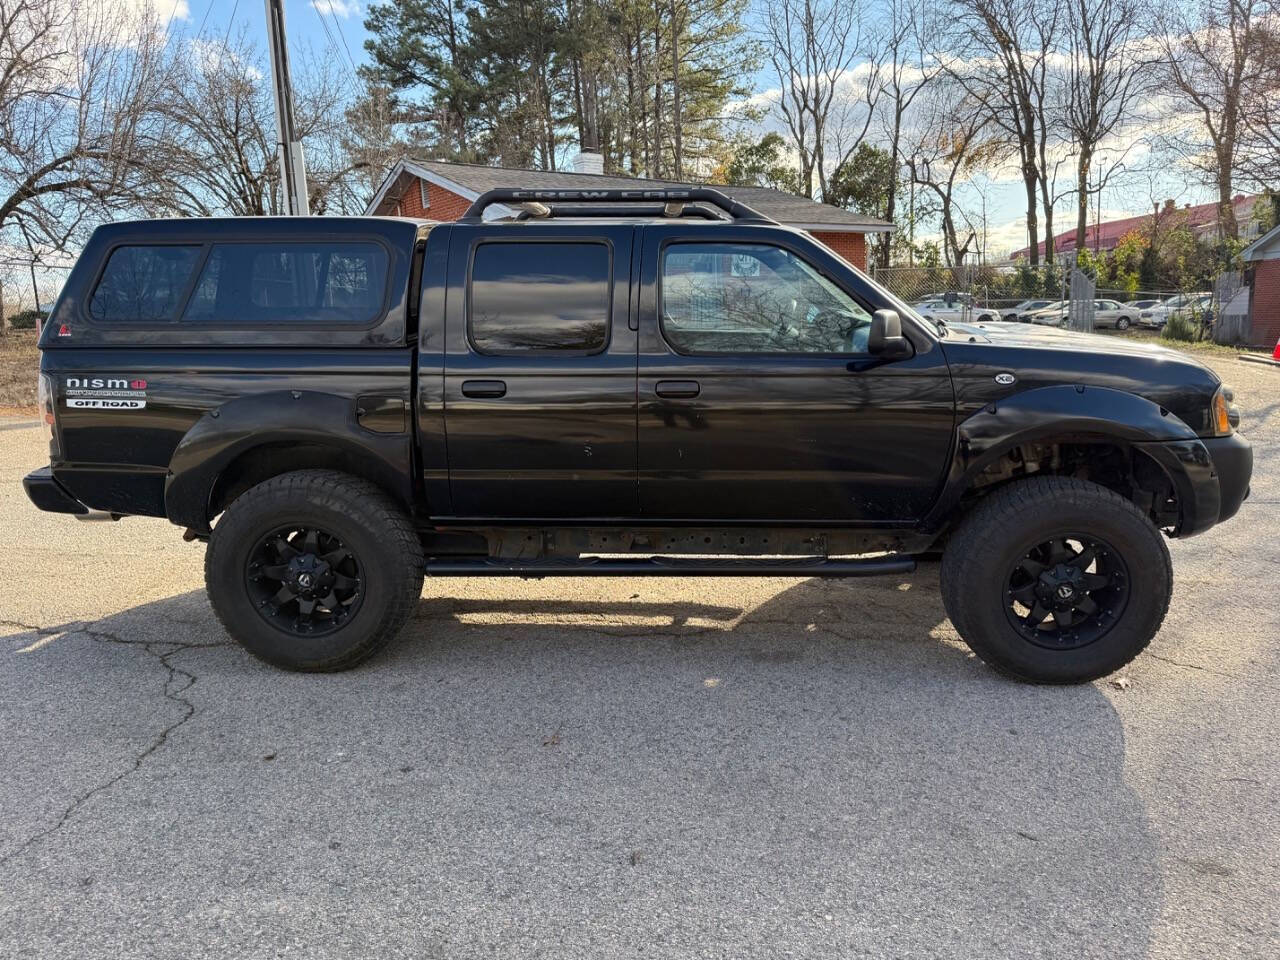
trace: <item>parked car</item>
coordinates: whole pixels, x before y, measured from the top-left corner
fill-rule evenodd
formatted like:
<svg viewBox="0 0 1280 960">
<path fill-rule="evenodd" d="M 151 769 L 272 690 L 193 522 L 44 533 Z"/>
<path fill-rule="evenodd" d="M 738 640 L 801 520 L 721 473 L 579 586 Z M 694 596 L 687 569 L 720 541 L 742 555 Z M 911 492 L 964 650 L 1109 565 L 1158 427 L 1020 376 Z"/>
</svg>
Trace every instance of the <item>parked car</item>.
<svg viewBox="0 0 1280 960">
<path fill-rule="evenodd" d="M 1115 300 L 1101 299 L 1094 301 L 1094 328 L 1114 328 L 1118 330 L 1128 329 L 1141 313 Z"/>
<path fill-rule="evenodd" d="M 1138 321 L 1144 326 L 1161 329 L 1173 314 L 1195 316 L 1212 306 L 1212 294 L 1208 292 L 1180 294 L 1163 301 L 1159 304 L 1141 312 Z"/>
<path fill-rule="evenodd" d="M 1140 313 L 1143 310 L 1149 309 L 1159 304 L 1162 301 L 1158 299 L 1139 299 L 1125 302 L 1125 306 Z"/>
<path fill-rule="evenodd" d="M 915 310 L 927 319 L 948 322 L 970 321 L 975 322 L 990 322 L 1000 319 L 998 309 L 973 306 L 966 311 L 965 305 L 958 301 L 951 303 L 936 298 L 916 303 L 912 305 Z"/>
<path fill-rule="evenodd" d="M 1211 370 L 1180 353 L 1150 345 L 993 324 L 951 332 L 925 319 L 804 232 L 781 226 L 713 189 L 488 191 L 454 224 L 371 217 L 176 219 L 103 225 L 90 236 L 40 339 L 39 400 L 49 462 L 26 477 L 25 489 L 37 508 L 86 517 L 161 516 L 207 547 L 204 566 L 211 607 L 230 635 L 257 657 L 290 670 L 325 671 L 349 668 L 385 646 L 418 607 L 424 576 L 906 576 L 919 555 L 942 545 L 941 600 L 960 635 L 995 669 L 1034 682 L 1084 682 L 1123 667 L 1153 639 L 1171 602 L 1172 566 L 1164 536 L 1191 537 L 1234 515 L 1248 492 L 1253 457 L 1227 390 Z M 484 220 L 493 204 L 523 208 L 521 216 Z"/>
<path fill-rule="evenodd" d="M 931 301 L 940 300 L 952 305 L 959 304 L 972 304 L 975 300 L 971 293 L 964 291 L 944 291 L 944 292 L 928 294 L 919 298 L 920 301 Z"/>
<path fill-rule="evenodd" d="M 1062 327 L 1067 325 L 1068 317 L 1069 301 L 1063 300 L 1050 302 L 1046 307 L 1032 310 L 1019 316 L 1020 322 Z"/>
<path fill-rule="evenodd" d="M 1049 299 L 1028 299 L 1012 307 L 1000 308 L 1001 320 L 1012 322 L 1021 320 L 1022 316 L 1048 307 L 1057 302 Z"/>
</svg>

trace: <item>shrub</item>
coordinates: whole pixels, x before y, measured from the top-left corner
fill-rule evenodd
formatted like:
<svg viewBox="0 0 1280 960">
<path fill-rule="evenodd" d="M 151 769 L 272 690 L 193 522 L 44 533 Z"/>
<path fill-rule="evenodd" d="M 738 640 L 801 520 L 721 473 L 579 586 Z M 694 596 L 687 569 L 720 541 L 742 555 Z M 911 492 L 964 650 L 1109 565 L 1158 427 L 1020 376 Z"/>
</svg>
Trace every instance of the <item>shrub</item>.
<svg viewBox="0 0 1280 960">
<path fill-rule="evenodd" d="M 1195 341 L 1200 339 L 1200 326 L 1192 317 L 1182 314 L 1173 314 L 1169 318 L 1160 335 L 1166 339 L 1182 341 Z"/>
<path fill-rule="evenodd" d="M 28 309 L 15 314 L 9 317 L 9 325 L 12 329 L 19 330 L 35 329 L 37 322 L 47 319 L 47 314 L 43 311 Z"/>
</svg>

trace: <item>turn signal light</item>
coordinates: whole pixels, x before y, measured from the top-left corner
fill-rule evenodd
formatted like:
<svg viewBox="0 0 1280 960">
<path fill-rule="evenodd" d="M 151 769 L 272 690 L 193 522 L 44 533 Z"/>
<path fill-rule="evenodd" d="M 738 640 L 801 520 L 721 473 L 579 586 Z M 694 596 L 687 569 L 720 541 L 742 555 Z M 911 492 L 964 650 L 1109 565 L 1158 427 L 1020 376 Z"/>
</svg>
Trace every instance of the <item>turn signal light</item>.
<svg viewBox="0 0 1280 960">
<path fill-rule="evenodd" d="M 1224 391 L 1221 387 L 1213 396 L 1211 415 L 1214 434 L 1218 436 L 1225 436 L 1230 434 L 1232 430 L 1228 399 Z"/>
</svg>

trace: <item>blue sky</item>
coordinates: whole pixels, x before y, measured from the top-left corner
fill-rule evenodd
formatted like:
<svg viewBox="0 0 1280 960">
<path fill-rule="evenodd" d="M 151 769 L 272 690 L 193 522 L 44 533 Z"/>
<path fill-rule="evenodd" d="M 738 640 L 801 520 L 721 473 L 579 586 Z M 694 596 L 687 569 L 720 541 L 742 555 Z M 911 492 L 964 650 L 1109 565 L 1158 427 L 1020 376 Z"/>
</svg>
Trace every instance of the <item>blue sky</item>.
<svg viewBox="0 0 1280 960">
<path fill-rule="evenodd" d="M 358 65 L 368 60 L 363 46 L 367 35 L 363 25 L 367 0 L 285 0 L 285 16 L 295 73 L 305 51 L 346 60 L 348 52 Z M 993 257 L 1025 244 L 1025 195 L 1016 171 L 1009 170 L 975 178 L 965 186 L 964 207 L 977 217 L 978 229 L 985 200 L 989 252 Z M 207 33 L 224 33 L 242 26 L 265 48 L 265 0 L 152 0 L 163 16 L 174 10 L 174 30 L 190 34 L 202 29 Z M 1104 219 L 1149 212 L 1152 201 L 1173 198 L 1178 204 L 1203 202 L 1213 197 L 1206 187 L 1175 170 L 1165 169 L 1157 173 L 1130 179 L 1103 193 L 1101 206 Z M 1074 226 L 1073 200 L 1068 199 L 1059 205 L 1055 221 L 1055 233 Z M 775 78 L 763 69 L 756 77 L 757 88 L 764 92 Z M 1069 180 L 1069 170 L 1064 166 L 1061 176 Z"/>
</svg>

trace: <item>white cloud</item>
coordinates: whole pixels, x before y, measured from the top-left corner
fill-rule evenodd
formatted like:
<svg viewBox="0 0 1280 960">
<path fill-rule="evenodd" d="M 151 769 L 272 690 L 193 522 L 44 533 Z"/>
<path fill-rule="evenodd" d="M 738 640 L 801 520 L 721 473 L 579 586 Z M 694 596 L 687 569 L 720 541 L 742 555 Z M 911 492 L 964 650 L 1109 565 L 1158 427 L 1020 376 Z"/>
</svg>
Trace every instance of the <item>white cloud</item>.
<svg viewBox="0 0 1280 960">
<path fill-rule="evenodd" d="M 353 0 L 311 0 L 311 6 L 321 15 L 327 14 L 345 19 L 360 15 L 360 6 Z"/>
</svg>

